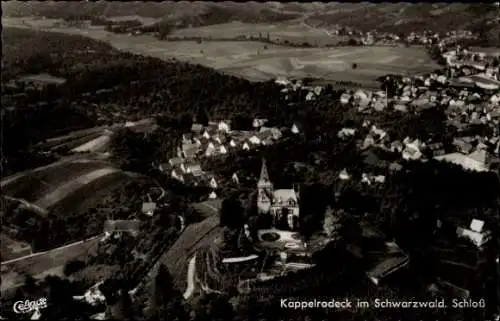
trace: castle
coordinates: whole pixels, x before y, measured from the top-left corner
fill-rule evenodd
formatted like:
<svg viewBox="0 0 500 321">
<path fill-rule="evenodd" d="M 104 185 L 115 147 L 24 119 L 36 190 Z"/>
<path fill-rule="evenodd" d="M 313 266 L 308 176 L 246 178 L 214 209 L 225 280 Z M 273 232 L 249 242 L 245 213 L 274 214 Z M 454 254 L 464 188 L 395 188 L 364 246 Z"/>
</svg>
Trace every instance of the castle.
<svg viewBox="0 0 500 321">
<path fill-rule="evenodd" d="M 273 219 L 273 225 L 280 227 L 285 226 L 292 230 L 297 230 L 299 223 L 299 192 L 293 188 L 291 189 L 280 189 L 274 190 L 272 182 L 270 181 L 265 160 L 263 160 L 261 169 L 260 178 L 257 184 L 258 191 L 257 206 L 259 214 L 271 214 Z"/>
</svg>

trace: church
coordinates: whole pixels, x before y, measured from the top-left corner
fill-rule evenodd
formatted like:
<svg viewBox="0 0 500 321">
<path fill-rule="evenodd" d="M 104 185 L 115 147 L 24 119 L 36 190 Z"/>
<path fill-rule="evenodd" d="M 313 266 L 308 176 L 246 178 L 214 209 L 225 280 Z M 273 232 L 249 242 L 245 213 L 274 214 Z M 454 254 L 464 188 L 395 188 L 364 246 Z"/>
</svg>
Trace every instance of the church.
<svg viewBox="0 0 500 321">
<path fill-rule="evenodd" d="M 272 182 L 270 181 L 265 160 L 263 160 L 261 169 L 260 178 L 257 184 L 258 191 L 257 206 L 259 215 L 271 214 L 273 221 L 273 225 L 277 227 L 284 227 L 293 230 L 297 230 L 299 223 L 299 192 L 293 188 L 291 189 L 280 189 L 274 190 Z"/>
</svg>

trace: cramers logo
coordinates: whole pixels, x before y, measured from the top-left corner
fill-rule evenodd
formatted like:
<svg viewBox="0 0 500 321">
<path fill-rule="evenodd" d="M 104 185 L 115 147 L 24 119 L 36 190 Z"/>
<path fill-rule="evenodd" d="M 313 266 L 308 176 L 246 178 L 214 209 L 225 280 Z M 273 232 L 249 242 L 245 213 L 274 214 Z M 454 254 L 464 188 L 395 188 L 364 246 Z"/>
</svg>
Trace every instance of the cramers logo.
<svg viewBox="0 0 500 321">
<path fill-rule="evenodd" d="M 15 302 L 13 306 L 13 310 L 15 313 L 22 314 L 32 312 L 37 310 L 42 309 L 47 307 L 47 299 L 45 298 L 41 298 L 37 300 L 31 300 L 19 301 Z"/>
</svg>

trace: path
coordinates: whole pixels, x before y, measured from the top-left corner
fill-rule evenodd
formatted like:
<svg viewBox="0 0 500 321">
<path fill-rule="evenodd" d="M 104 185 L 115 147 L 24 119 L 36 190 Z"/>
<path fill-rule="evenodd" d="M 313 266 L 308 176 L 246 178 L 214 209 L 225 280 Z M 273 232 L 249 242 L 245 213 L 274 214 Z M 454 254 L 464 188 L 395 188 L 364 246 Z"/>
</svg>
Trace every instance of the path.
<svg viewBox="0 0 500 321">
<path fill-rule="evenodd" d="M 190 260 L 189 262 L 187 276 L 187 287 L 183 295 L 184 299 L 186 300 L 191 297 L 194 291 L 195 266 L 196 260 L 196 255 L 194 255 Z"/>
<path fill-rule="evenodd" d="M 70 247 L 79 245 L 93 240 L 99 237 L 101 237 L 101 235 L 97 235 L 84 240 L 79 241 L 69 244 L 56 248 L 46 251 L 38 252 L 34 253 L 21 257 L 10 260 L 3 262 L 1 262 L 1 265 L 7 265 L 7 264 L 26 259 L 38 256 L 45 254 L 47 254 L 65 249 Z"/>
</svg>

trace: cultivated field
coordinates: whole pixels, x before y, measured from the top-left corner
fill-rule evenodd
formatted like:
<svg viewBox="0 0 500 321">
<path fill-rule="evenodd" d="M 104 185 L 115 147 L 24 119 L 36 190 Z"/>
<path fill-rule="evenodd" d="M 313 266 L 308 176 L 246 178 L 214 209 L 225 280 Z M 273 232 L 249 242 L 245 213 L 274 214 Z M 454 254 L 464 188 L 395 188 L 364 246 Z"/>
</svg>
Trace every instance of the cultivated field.
<svg viewBox="0 0 500 321">
<path fill-rule="evenodd" d="M 431 71 L 439 67 L 430 58 L 423 48 L 385 47 L 350 47 L 328 48 L 294 48 L 285 46 L 271 45 L 255 41 L 204 41 L 199 44 L 194 41 L 160 41 L 151 36 L 146 35 L 140 36 L 117 35 L 95 28 L 82 29 L 76 28 L 45 28 L 49 31 L 83 35 L 96 39 L 106 41 L 117 49 L 134 53 L 168 60 L 172 58 L 208 66 L 229 74 L 246 78 L 253 81 L 260 81 L 272 79 L 281 76 L 301 78 L 306 77 L 323 78 L 328 81 L 351 81 L 372 87 L 377 84 L 375 79 L 389 73 L 417 73 Z M 3 21 L 4 26 L 23 26 L 19 19 L 7 18 Z M 352 68 L 353 63 L 357 63 L 357 69 Z M 289 32 L 299 33 L 298 29 Z M 299 26 L 294 28 L 308 28 Z"/>
<path fill-rule="evenodd" d="M 102 152 L 106 150 L 107 150 L 111 141 L 111 136 L 109 135 L 102 135 L 85 143 L 73 149 L 72 151 L 77 152 Z"/>
<path fill-rule="evenodd" d="M 30 257 L 6 263 L 1 265 L 1 275 L 2 277 L 1 292 L 8 291 L 21 285 L 24 281 L 24 275 L 29 274 L 36 278 L 42 278 L 48 275 L 57 275 L 62 276 L 62 272 L 66 263 L 70 260 L 77 259 L 83 257 L 88 253 L 96 250 L 99 240 L 99 236 L 88 240 L 75 243 L 71 245 L 34 255 Z"/>
<path fill-rule="evenodd" d="M 34 202 L 38 200 L 55 188 L 69 182 L 73 182 L 75 178 L 85 174 L 91 172 L 105 168 L 110 165 L 104 161 L 82 160 L 74 160 L 68 162 L 64 161 L 57 163 L 50 167 L 40 170 L 36 170 L 25 172 L 16 179 L 4 184 L 2 181 L 2 187 L 4 188 L 6 195 L 24 199 L 30 202 Z"/>
<path fill-rule="evenodd" d="M 288 41 L 292 43 L 300 44 L 306 42 L 316 45 L 333 45 L 337 44 L 340 38 L 330 34 L 324 30 L 310 27 L 303 23 L 293 23 L 287 22 L 275 24 L 266 24 L 264 23 L 256 24 L 236 22 L 229 22 L 231 23 L 220 24 L 195 28 L 183 29 L 174 31 L 171 35 L 173 37 L 197 37 L 206 38 L 229 39 L 234 39 L 238 37 L 257 37 L 261 36 L 265 38 L 268 33 L 271 40 Z"/>
<path fill-rule="evenodd" d="M 100 179 L 114 174 L 120 172 L 120 170 L 114 168 L 108 167 L 103 168 L 99 169 L 77 176 L 73 176 L 71 180 L 48 191 L 42 197 L 35 201 L 36 205 L 43 208 L 50 208 L 56 205 L 61 201 L 71 195 L 79 191 L 83 187 L 95 182 L 99 182 Z"/>
</svg>

